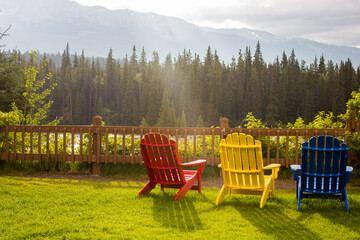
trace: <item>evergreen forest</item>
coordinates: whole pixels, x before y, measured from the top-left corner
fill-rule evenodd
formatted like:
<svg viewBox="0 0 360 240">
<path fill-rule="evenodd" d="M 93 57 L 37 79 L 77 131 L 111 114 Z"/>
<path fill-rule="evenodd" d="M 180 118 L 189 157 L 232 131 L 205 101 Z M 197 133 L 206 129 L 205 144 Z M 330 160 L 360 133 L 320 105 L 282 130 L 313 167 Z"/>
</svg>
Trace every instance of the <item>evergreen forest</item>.
<svg viewBox="0 0 360 240">
<path fill-rule="evenodd" d="M 46 101 L 54 101 L 49 110 L 47 122 L 58 118 L 60 124 L 75 125 L 87 125 L 92 123 L 93 116 L 100 115 L 107 125 L 134 126 L 152 126 L 207 127 L 219 125 L 219 117 L 228 117 L 231 126 L 241 126 L 249 111 L 268 126 L 283 126 L 301 117 L 307 122 L 311 121 L 319 111 L 333 112 L 335 116 L 345 113 L 347 101 L 351 98 L 351 92 L 358 90 L 360 82 L 360 69 L 354 67 L 349 59 L 335 63 L 320 56 L 310 63 L 297 59 L 294 50 L 288 55 L 284 52 L 271 63 L 264 62 L 259 41 L 253 54 L 249 47 L 236 53 L 230 63 L 224 63 L 210 46 L 203 58 L 187 49 L 175 56 L 168 55 L 162 63 L 156 51 L 148 57 L 143 47 L 140 51 L 134 46 L 131 56 L 125 56 L 120 60 L 115 59 L 111 48 L 106 59 L 86 57 L 84 51 L 80 54 L 71 54 L 69 44 L 57 59 L 52 55 L 40 55 L 42 59 L 49 58 L 48 64 L 40 69 L 37 78 L 44 78 L 50 71 L 52 75 L 44 88 L 57 84 Z M 0 63 L 2 67 L 2 73 L 0 77 L 0 111 L 10 111 L 12 102 L 21 107 L 23 103 L 21 69 L 29 63 L 28 54 L 16 51 L 9 53 L 0 53 Z"/>
</svg>

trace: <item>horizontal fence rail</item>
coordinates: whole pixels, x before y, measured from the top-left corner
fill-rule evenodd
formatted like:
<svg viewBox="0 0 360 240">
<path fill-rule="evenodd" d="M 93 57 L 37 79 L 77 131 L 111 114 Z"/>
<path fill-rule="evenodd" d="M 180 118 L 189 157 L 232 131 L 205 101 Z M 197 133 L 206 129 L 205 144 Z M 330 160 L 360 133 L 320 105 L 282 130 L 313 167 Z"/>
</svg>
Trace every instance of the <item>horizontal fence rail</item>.
<svg viewBox="0 0 360 240">
<path fill-rule="evenodd" d="M 0 160 L 12 161 L 16 160 L 29 161 L 76 161 L 94 164 L 122 163 L 137 164 L 142 163 L 139 144 L 142 137 L 146 134 L 152 132 L 158 132 L 166 135 L 176 142 L 182 162 L 187 162 L 199 159 L 207 159 L 207 165 L 215 166 L 220 163 L 219 152 L 219 146 L 220 140 L 229 134 L 237 132 L 251 135 L 262 142 L 264 165 L 272 163 L 279 163 L 283 166 L 288 167 L 292 164 L 300 164 L 301 154 L 301 143 L 316 135 L 331 135 L 337 137 L 342 137 L 347 129 L 259 129 L 229 128 L 227 123 L 220 122 L 220 128 L 187 128 L 165 127 L 137 127 L 101 126 L 101 117 L 94 117 L 93 126 L 5 126 L 0 131 Z"/>
</svg>

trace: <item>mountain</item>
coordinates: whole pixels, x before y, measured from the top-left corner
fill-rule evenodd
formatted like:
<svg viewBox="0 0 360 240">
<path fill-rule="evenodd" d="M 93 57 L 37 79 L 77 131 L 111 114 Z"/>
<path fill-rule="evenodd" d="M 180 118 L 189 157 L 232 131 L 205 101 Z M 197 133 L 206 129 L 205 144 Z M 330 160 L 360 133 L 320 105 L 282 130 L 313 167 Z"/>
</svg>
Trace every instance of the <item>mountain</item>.
<svg viewBox="0 0 360 240">
<path fill-rule="evenodd" d="M 263 57 L 266 62 L 273 62 L 277 56 L 281 57 L 284 51 L 289 56 L 293 48 L 298 60 L 304 60 L 308 63 L 312 63 L 316 57 L 324 56 L 325 60 L 332 60 L 336 63 L 350 59 L 355 66 L 360 65 L 360 49 L 355 47 L 337 46 L 304 39 L 291 39 L 280 37 L 264 31 L 257 31 L 249 29 L 215 29 L 196 26 L 178 18 L 163 16 L 152 13 L 140 13 L 129 10 L 111 10 L 101 7 L 88 7 L 69 0 L 1 0 L 0 11 L 0 30 L 4 30 L 7 26 L 12 25 L 8 33 L 10 35 L 1 40 L 1 45 L 6 45 L 5 49 L 17 49 L 24 51 L 35 49 L 42 52 L 57 53 L 63 51 L 68 42 L 71 51 L 80 53 L 84 49 L 86 56 L 106 56 L 112 47 L 115 57 L 120 58 L 132 54 L 132 48 L 135 44 L 139 54 L 143 46 L 150 59 L 152 51 L 157 51 L 163 61 L 167 54 L 171 53 L 173 57 L 185 49 L 204 57 L 209 45 L 214 53 L 216 49 L 221 61 L 230 62 L 233 56 L 237 57 L 240 48 L 243 53 L 248 45 L 253 55 L 257 41 L 260 42 Z"/>
</svg>

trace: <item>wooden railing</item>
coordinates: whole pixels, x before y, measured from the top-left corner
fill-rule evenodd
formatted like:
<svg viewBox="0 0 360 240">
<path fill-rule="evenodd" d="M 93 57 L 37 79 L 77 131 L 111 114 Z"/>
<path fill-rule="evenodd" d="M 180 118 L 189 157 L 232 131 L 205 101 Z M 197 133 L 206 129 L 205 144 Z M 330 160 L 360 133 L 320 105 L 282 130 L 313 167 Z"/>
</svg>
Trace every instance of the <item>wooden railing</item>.
<svg viewBox="0 0 360 240">
<path fill-rule="evenodd" d="M 259 129 L 229 128 L 228 119 L 220 119 L 220 128 L 186 128 L 164 127 L 137 127 L 101 126 L 101 117 L 94 117 L 92 126 L 5 126 L 0 131 L 2 142 L 0 142 L 0 160 L 11 161 L 15 160 L 62 161 L 75 161 L 92 163 L 94 172 L 100 171 L 100 163 L 123 163 L 138 164 L 142 162 L 139 147 L 139 140 L 148 132 L 159 132 L 167 135 L 176 141 L 183 163 L 197 159 L 208 159 L 207 164 L 213 166 L 220 163 L 218 148 L 220 139 L 234 132 L 240 132 L 251 135 L 261 140 L 263 144 L 263 152 L 264 164 L 277 163 L 287 167 L 291 164 L 300 164 L 300 147 L 302 142 L 312 136 L 319 135 L 331 135 L 337 137 L 342 137 L 347 129 Z"/>
</svg>

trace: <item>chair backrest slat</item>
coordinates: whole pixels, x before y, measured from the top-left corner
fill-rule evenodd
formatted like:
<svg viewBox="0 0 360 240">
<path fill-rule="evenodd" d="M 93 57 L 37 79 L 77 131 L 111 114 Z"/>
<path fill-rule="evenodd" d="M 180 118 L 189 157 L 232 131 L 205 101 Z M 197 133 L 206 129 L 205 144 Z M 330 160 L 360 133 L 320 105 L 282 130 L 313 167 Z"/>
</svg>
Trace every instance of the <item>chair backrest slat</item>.
<svg viewBox="0 0 360 240">
<path fill-rule="evenodd" d="M 316 160 L 315 158 L 316 166 L 316 173 L 319 174 L 323 174 L 324 160 L 324 152 L 322 151 L 317 151 L 317 157 L 315 153 L 315 155 L 317 158 Z M 319 135 L 318 140 L 317 148 L 322 149 L 324 149 L 325 145 L 324 140 L 325 142 L 324 136 L 320 136 Z M 321 189 L 322 187 L 323 182 L 321 181 L 324 179 L 320 178 L 315 178 L 316 180 L 316 189 Z"/>
<path fill-rule="evenodd" d="M 342 175 L 343 176 L 339 177 L 339 184 L 338 184 L 340 189 L 342 189 L 344 186 L 346 182 L 345 176 L 347 161 L 347 151 L 342 151 L 340 154 L 340 173 L 342 173 Z M 346 148 L 347 150 L 347 145 L 344 143 L 342 143 L 341 146 L 342 148 Z"/>
<path fill-rule="evenodd" d="M 235 166 L 236 166 L 235 170 L 242 170 L 243 163 L 242 160 L 241 154 L 241 149 L 239 148 L 232 148 L 233 154 L 234 152 L 233 156 L 235 160 Z M 236 173 L 236 175 L 237 183 L 234 185 L 239 184 L 237 185 L 244 186 L 245 182 L 244 178 L 242 173 Z M 240 136 L 236 134 L 233 134 L 232 139 L 233 137 L 234 142 L 240 142 Z"/>
<path fill-rule="evenodd" d="M 308 160 L 310 156 L 309 151 L 305 151 L 304 148 L 304 147 L 308 147 L 308 142 L 304 142 L 302 145 L 302 163 L 301 165 L 302 173 L 308 172 Z M 301 181 L 305 183 L 308 183 L 308 181 L 303 178 L 307 178 L 308 177 L 304 174 Z M 302 185 L 303 187 L 307 187 L 306 185 Z"/>
<path fill-rule="evenodd" d="M 258 170 L 257 165 L 256 155 L 255 152 L 256 148 L 251 148 L 248 150 L 249 162 L 249 169 L 253 171 L 257 171 Z M 258 177 L 257 173 L 252 173 L 250 176 L 251 182 L 253 186 L 259 186 Z M 247 143 L 250 145 L 255 145 L 254 141 L 252 136 L 248 135 L 247 136 Z"/>
<path fill-rule="evenodd" d="M 168 181 L 171 180 L 172 182 L 172 175 L 169 169 L 168 170 L 169 164 L 168 160 L 167 155 L 165 152 L 165 146 L 164 147 L 156 147 L 159 153 L 161 165 L 162 165 L 164 173 L 164 178 L 165 176 Z M 156 144 L 160 145 L 160 146 L 164 144 L 161 136 L 159 135 L 161 134 L 155 134 L 151 136 L 154 136 L 155 138 Z M 162 179 L 162 181 L 165 181 L 165 179 Z M 166 147 L 170 147 L 168 146 L 166 146 Z"/>
<path fill-rule="evenodd" d="M 155 158 L 153 157 L 154 155 L 152 148 L 149 146 L 140 145 L 140 149 L 142 154 L 145 165 L 149 165 L 150 164 L 154 166 L 157 164 L 154 162 L 153 162 Z M 146 169 L 147 169 L 149 176 L 152 179 L 160 179 L 159 171 L 157 170 L 151 170 L 151 169 L 147 167 Z M 143 139 L 142 138 L 141 143 L 145 143 L 145 139 Z"/>
<path fill-rule="evenodd" d="M 167 146 L 164 148 L 166 157 L 167 157 L 167 162 L 168 166 L 172 168 L 170 173 L 172 177 L 175 182 L 183 181 L 180 176 L 183 176 L 182 169 L 173 169 L 173 167 L 177 167 L 180 163 L 181 162 L 177 159 L 178 153 L 176 149 L 176 143 L 173 141 L 168 139 L 165 135 L 161 135 L 164 144 L 170 144 L 170 146 Z M 181 173 L 178 172 L 181 171 Z"/>
<path fill-rule="evenodd" d="M 159 174 L 160 176 L 159 180 L 162 181 L 166 181 L 165 174 L 164 170 L 160 168 L 163 167 L 162 158 L 161 159 L 159 148 L 152 146 L 152 148 L 154 155 L 153 154 L 154 159 L 152 159 L 152 162 L 155 163 L 154 166 L 158 167 Z M 158 144 L 157 142 L 154 134 L 148 134 L 150 142 L 148 143 L 156 145 Z"/>
<path fill-rule="evenodd" d="M 310 151 L 308 162 L 308 172 L 313 174 L 315 173 L 315 169 L 316 163 L 315 164 L 316 158 L 316 152 L 314 151 Z M 314 176 L 309 176 L 308 179 L 308 188 L 313 190 L 315 189 L 314 182 L 315 184 L 315 180 Z M 316 148 L 316 138 L 313 139 L 313 141 L 310 141 L 310 147 Z"/>
<path fill-rule="evenodd" d="M 234 156 L 234 152 L 233 148 L 226 148 L 227 152 L 228 164 L 230 169 L 236 169 L 236 166 Z M 230 180 L 231 184 L 237 184 L 237 174 L 234 172 L 230 172 Z M 236 139 L 234 139 L 231 137 L 230 136 L 227 140 L 229 145 L 233 144 L 233 140 L 234 140 L 234 144 Z"/>
<path fill-rule="evenodd" d="M 325 154 L 324 173 L 325 174 L 327 175 L 331 173 L 332 160 L 334 152 L 330 151 L 326 151 Z M 336 148 L 335 143 L 337 139 L 334 139 L 332 137 L 328 136 L 326 138 L 325 148 L 327 149 Z M 330 178 L 324 178 L 324 191 L 329 191 L 330 189 Z M 334 140 L 334 142 L 332 141 Z"/>
<path fill-rule="evenodd" d="M 247 149 L 240 149 L 242 160 L 243 165 L 238 167 L 240 168 L 239 169 L 246 171 L 248 171 L 250 170 L 249 165 L 249 158 Z M 249 145 L 247 143 L 246 135 L 244 134 L 240 134 L 240 144 L 239 142 L 238 145 L 243 146 Z M 250 186 L 250 178 L 249 174 L 245 173 L 244 175 L 243 173 L 244 181 L 244 186 Z M 232 134 L 235 135 L 237 134 Z"/>
<path fill-rule="evenodd" d="M 258 183 L 259 186 L 264 184 L 264 178 L 263 163 L 262 150 L 261 146 L 261 142 L 259 141 L 255 141 L 255 145 L 259 147 L 256 148 L 257 151 L 255 152 L 256 154 L 257 164 L 257 168 L 260 172 L 260 174 L 258 174 L 259 178 L 258 179 L 259 182 Z"/>
</svg>

